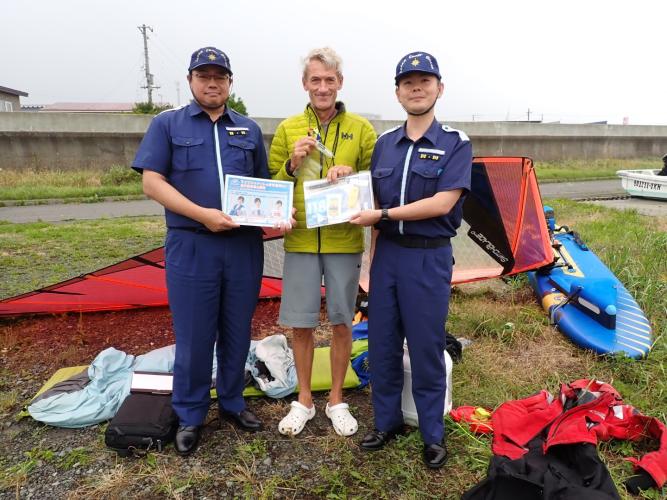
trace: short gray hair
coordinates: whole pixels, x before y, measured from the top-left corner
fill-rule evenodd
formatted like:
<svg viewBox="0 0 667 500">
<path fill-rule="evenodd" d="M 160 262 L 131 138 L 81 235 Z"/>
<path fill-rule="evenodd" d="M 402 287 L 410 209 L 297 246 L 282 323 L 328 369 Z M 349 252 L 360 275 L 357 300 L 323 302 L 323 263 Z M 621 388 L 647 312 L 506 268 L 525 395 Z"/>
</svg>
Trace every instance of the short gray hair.
<svg viewBox="0 0 667 500">
<path fill-rule="evenodd" d="M 337 73 L 338 77 L 342 79 L 342 59 L 331 47 L 324 47 L 322 48 L 317 48 L 310 51 L 303 60 L 303 76 L 305 79 L 309 63 L 314 60 L 321 62 L 326 68 L 333 70 Z"/>
</svg>

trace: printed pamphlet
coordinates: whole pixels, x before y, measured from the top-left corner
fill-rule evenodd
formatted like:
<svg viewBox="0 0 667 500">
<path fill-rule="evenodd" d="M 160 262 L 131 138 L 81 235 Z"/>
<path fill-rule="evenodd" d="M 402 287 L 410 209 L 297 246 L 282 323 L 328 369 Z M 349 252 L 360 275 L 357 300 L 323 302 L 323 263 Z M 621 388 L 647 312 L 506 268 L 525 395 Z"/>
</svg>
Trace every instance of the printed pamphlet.
<svg viewBox="0 0 667 500">
<path fill-rule="evenodd" d="M 274 227 L 283 222 L 289 222 L 291 218 L 291 212 L 293 201 L 293 182 L 230 175 L 226 175 L 225 180 L 225 186 L 222 206 L 224 212 L 240 225 L 267 227 Z"/>
<path fill-rule="evenodd" d="M 326 179 L 307 181 L 303 182 L 306 213 L 306 224 L 308 228 L 320 227 L 349 221 L 352 216 L 362 210 L 374 208 L 371 175 L 369 171 L 363 171 L 358 174 L 340 177 L 336 181 L 330 182 Z"/>
</svg>

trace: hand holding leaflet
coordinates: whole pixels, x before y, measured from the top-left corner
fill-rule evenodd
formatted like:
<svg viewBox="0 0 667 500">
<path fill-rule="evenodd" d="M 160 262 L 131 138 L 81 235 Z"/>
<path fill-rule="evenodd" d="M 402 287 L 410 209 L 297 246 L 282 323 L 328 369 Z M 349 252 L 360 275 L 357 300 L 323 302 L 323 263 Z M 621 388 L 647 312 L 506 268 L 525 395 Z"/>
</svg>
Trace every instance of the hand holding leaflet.
<svg viewBox="0 0 667 500">
<path fill-rule="evenodd" d="M 352 167 L 345 165 L 336 165 L 328 169 L 327 176 L 327 181 L 333 182 L 342 177 L 350 175 L 354 173 L 354 171 Z"/>
<path fill-rule="evenodd" d="M 232 175 L 227 175 L 225 179 L 225 187 L 222 206 L 224 211 L 235 224 L 242 225 L 289 229 L 292 225 L 293 182 L 255 178 Z"/>
<path fill-rule="evenodd" d="M 374 207 L 371 178 L 370 172 L 364 171 L 354 175 L 350 175 L 342 177 L 338 177 L 336 181 L 331 182 L 326 179 L 304 182 L 304 192 L 306 212 L 306 222 L 308 228 L 318 227 L 345 222 L 349 221 L 352 216 L 363 210 L 369 209 Z"/>
</svg>

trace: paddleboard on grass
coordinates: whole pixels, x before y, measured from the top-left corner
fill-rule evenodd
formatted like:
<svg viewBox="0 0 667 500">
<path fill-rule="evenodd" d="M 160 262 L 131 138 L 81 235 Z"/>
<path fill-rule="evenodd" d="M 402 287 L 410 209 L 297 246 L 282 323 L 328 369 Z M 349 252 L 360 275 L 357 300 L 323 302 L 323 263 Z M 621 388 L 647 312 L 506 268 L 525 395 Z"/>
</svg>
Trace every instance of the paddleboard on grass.
<svg viewBox="0 0 667 500">
<path fill-rule="evenodd" d="M 577 345 L 600 354 L 624 354 L 632 358 L 638 359 L 646 357 L 651 349 L 653 341 L 650 323 L 636 301 L 618 279 L 580 239 L 576 233 L 561 228 L 553 234 L 555 261 L 554 265 L 528 274 L 530 283 L 553 324 Z"/>
</svg>

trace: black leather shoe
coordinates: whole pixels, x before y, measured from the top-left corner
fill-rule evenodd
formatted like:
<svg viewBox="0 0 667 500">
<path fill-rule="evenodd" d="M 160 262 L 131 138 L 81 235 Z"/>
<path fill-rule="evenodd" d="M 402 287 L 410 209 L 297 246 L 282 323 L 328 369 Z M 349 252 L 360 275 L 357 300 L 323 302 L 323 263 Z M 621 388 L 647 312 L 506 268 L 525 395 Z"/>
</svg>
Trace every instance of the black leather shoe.
<svg viewBox="0 0 667 500">
<path fill-rule="evenodd" d="M 200 436 L 200 426 L 179 426 L 176 434 L 174 443 L 177 453 L 182 456 L 186 456 L 192 454 L 196 449 L 198 445 Z"/>
<path fill-rule="evenodd" d="M 382 449 L 389 441 L 398 435 L 402 434 L 403 428 L 399 427 L 390 431 L 385 432 L 375 429 L 365 435 L 360 443 L 360 447 L 364 450 L 369 451 L 374 451 Z"/>
<path fill-rule="evenodd" d="M 248 409 L 244 409 L 242 412 L 237 413 L 220 410 L 220 414 L 221 418 L 231 422 L 240 429 L 251 432 L 258 431 L 262 429 L 261 421 Z"/>
<path fill-rule="evenodd" d="M 446 462 L 448 457 L 447 449 L 443 441 L 441 444 L 436 444 L 424 445 L 423 457 L 425 465 L 430 468 L 433 469 L 441 468 Z"/>
</svg>

